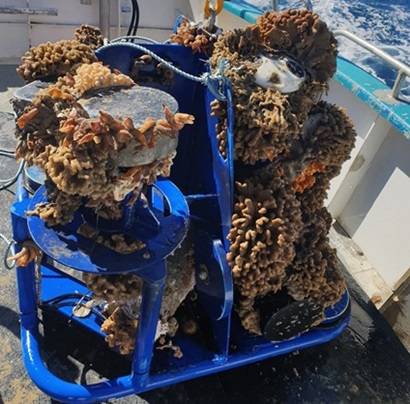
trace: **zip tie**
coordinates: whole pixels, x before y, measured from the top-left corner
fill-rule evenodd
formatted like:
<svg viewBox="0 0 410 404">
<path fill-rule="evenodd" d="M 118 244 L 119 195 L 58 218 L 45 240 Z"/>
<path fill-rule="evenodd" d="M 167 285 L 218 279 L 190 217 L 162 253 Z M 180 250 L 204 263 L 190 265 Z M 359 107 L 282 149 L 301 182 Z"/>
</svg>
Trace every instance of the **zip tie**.
<svg viewBox="0 0 410 404">
<path fill-rule="evenodd" d="M 227 77 L 224 74 L 224 70 L 230 65 L 225 58 L 219 57 L 217 64 L 217 70 L 216 68 L 217 73 L 213 74 L 205 74 L 204 78 L 204 82 L 207 86 L 210 91 L 218 100 L 222 101 L 226 101 L 226 97 L 220 90 L 220 86 L 221 82 L 227 85 L 228 81 Z"/>
<path fill-rule="evenodd" d="M 205 84 L 214 97 L 221 101 L 226 101 L 226 97 L 225 96 L 220 90 L 220 82 L 223 81 L 223 77 L 216 74 L 208 73 L 206 73 L 202 75 L 203 82 L 204 86 Z"/>
</svg>

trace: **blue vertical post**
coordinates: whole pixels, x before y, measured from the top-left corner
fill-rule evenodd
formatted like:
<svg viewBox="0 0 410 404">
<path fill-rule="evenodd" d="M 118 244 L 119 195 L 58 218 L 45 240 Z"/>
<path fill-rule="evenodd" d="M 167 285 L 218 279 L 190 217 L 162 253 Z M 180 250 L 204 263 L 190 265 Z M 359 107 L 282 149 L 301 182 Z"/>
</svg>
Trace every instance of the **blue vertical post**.
<svg viewBox="0 0 410 404">
<path fill-rule="evenodd" d="M 156 332 L 165 284 L 166 272 L 166 262 L 163 260 L 158 263 L 145 269 L 136 273 L 143 279 L 142 300 L 136 338 L 132 369 L 133 374 L 132 377 L 134 386 L 139 387 L 145 386 L 148 380 L 150 367 L 152 358 Z"/>
<path fill-rule="evenodd" d="M 21 320 L 21 326 L 26 329 L 37 327 L 38 323 L 36 302 L 37 298 L 35 272 L 34 264 L 30 263 L 25 267 L 17 267 L 16 272 L 19 302 L 19 308 Z M 28 207 L 28 195 L 21 182 L 21 176 L 17 182 L 16 193 L 16 201 L 11 208 L 11 217 L 13 238 L 17 243 L 15 251 L 18 252 L 21 250 L 20 244 L 30 238 L 25 212 Z"/>
</svg>

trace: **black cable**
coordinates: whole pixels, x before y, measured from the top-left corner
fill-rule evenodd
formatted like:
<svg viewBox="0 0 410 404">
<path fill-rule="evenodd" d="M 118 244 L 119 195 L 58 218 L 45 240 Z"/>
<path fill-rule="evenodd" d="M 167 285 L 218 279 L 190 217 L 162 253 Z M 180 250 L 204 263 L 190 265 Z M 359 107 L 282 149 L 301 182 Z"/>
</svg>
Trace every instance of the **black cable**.
<svg viewBox="0 0 410 404">
<path fill-rule="evenodd" d="M 136 19 L 132 34 L 134 37 L 136 34 L 139 26 L 140 12 L 139 5 L 137 0 L 132 0 L 134 8 L 135 8 L 136 12 Z"/>
<path fill-rule="evenodd" d="M 13 255 L 14 255 L 14 241 L 9 241 L 5 235 L 1 233 L 0 234 L 0 239 L 2 239 L 6 244 L 7 242 L 7 246 L 3 256 L 3 263 L 6 269 L 10 270 L 13 269 L 14 265 L 14 261 L 11 265 L 7 260 L 7 259 L 11 250 Z"/>
<path fill-rule="evenodd" d="M 17 173 L 11 178 L 5 180 L 1 180 L 0 178 L 0 191 L 6 190 L 7 189 L 16 182 L 19 176 L 23 170 L 25 161 L 23 159 L 19 166 Z"/>
<path fill-rule="evenodd" d="M 130 22 L 129 28 L 127 32 L 127 36 L 130 36 L 132 32 L 134 24 L 135 24 L 136 12 L 136 8 L 134 6 L 134 0 L 131 0 L 132 6 L 132 16 Z M 130 41 L 129 39 L 128 41 Z"/>
<path fill-rule="evenodd" d="M 10 150 L 1 148 L 0 151 L 0 152 L 8 154 L 13 154 L 13 155 L 15 154 L 15 150 Z"/>
<path fill-rule="evenodd" d="M 48 308 L 57 309 L 64 307 L 72 307 L 74 308 L 78 306 L 78 302 L 57 302 L 59 303 L 46 304 L 48 305 L 41 304 L 39 307 L 44 310 Z M 108 319 L 107 318 L 103 313 L 96 309 L 97 308 L 91 307 L 93 308 L 89 308 L 92 313 L 97 316 L 104 320 Z M 77 317 L 73 314 L 70 318 L 70 320 L 72 316 Z"/>
<path fill-rule="evenodd" d="M 0 156 L 9 157 L 11 158 L 15 158 L 15 152 L 11 152 L 2 150 L 0 150 Z"/>
<path fill-rule="evenodd" d="M 134 27 L 135 21 L 136 11 L 134 5 L 133 0 L 131 0 L 132 12 L 132 14 L 129 27 L 128 26 L 127 36 L 130 36 L 132 31 L 133 25 Z"/>
<path fill-rule="evenodd" d="M 79 292 L 75 293 L 68 293 L 56 296 L 56 297 L 46 300 L 42 301 L 42 304 L 53 305 L 60 302 L 61 300 L 68 299 L 77 299 L 75 298 L 81 299 L 85 299 L 90 300 L 93 298 L 87 294 L 91 292 L 87 292 L 86 294 L 78 293 Z"/>
</svg>

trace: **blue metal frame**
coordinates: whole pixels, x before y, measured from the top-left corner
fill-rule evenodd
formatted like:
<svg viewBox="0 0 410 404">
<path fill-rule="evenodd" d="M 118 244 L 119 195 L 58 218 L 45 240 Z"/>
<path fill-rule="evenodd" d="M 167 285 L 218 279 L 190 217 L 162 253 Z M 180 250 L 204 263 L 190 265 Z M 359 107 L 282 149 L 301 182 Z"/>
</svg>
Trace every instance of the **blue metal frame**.
<svg viewBox="0 0 410 404">
<path fill-rule="evenodd" d="M 196 124 L 182 131 L 171 179 L 159 181 L 155 186 L 160 189 L 173 211 L 181 213 L 182 220 L 161 222 L 162 230 L 171 234 L 171 240 L 179 232 L 177 245 L 185 234 L 188 203 L 194 236 L 197 271 L 197 294 L 211 325 L 215 348 L 209 348 L 181 334 L 176 335 L 175 342 L 185 354 L 181 359 L 174 358 L 171 352 L 154 352 L 154 340 L 166 273 L 166 253 L 160 254 L 146 265 L 136 268 L 136 264 L 120 266 L 120 271 L 131 271 L 143 278 L 142 305 L 130 375 L 87 386 L 66 382 L 51 373 L 42 360 L 37 311 L 38 297 L 44 302 L 70 292 L 87 293 L 85 285 L 54 267 L 47 258 L 51 257 L 80 270 L 102 273 L 115 273 L 118 269 L 114 259 L 105 267 L 90 261 L 81 264 L 67 248 L 67 240 L 60 240 L 68 259 L 63 259 L 49 247 L 41 265 L 42 281 L 42 295 L 37 297 L 35 268 L 31 262 L 27 268 L 17 267 L 17 278 L 21 324 L 21 339 L 24 363 L 30 377 L 39 388 L 54 399 L 64 402 L 94 402 L 130 395 L 222 371 L 326 342 L 338 336 L 348 324 L 350 315 L 348 294 L 333 308 L 327 310 L 328 318 L 323 325 L 293 339 L 275 343 L 245 332 L 233 312 L 233 285 L 231 273 L 225 257 L 228 246 L 225 240 L 230 227 L 233 185 L 232 157 L 224 159 L 220 156 L 215 139 L 213 119 L 209 118 L 209 96 L 201 85 L 177 76 L 171 88 L 158 87 L 168 92 L 178 100 L 181 111 L 191 113 L 196 117 Z M 17 188 L 16 201 L 11 208 L 12 227 L 17 250 L 23 241 L 32 238 L 42 247 L 53 235 L 36 219 L 26 217 L 25 211 L 44 198 L 41 187 L 33 198 L 19 181 Z M 173 45 L 144 45 L 183 69 L 197 75 L 206 70 L 200 55 L 192 55 L 189 49 Z M 98 50 L 97 55 L 103 62 L 126 73 L 130 71 L 133 58 L 142 54 L 131 43 L 120 43 Z M 104 337 L 99 328 L 100 321 L 95 315 L 85 319 L 75 319 L 87 332 Z M 67 307 L 60 307 L 59 312 L 68 319 L 72 315 Z M 233 107 L 228 104 L 229 118 L 232 124 Z M 208 274 L 205 278 L 199 275 L 204 268 Z M 231 141 L 232 131 L 230 126 L 228 137 Z M 58 237 L 52 240 L 56 247 Z M 43 231 L 47 239 L 40 238 Z M 74 238 L 74 244 L 82 241 Z M 229 89 L 226 90 L 229 104 Z"/>
</svg>

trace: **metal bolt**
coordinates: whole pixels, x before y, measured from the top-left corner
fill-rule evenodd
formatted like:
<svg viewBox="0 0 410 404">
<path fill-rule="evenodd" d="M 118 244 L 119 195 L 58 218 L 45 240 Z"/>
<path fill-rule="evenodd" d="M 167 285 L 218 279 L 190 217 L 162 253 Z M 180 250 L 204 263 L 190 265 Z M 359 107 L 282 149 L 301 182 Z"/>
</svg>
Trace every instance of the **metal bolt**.
<svg viewBox="0 0 410 404">
<path fill-rule="evenodd" d="M 198 275 L 200 280 L 207 284 L 209 283 L 209 272 L 207 266 L 203 264 L 202 263 L 199 267 L 199 271 Z"/>
</svg>

